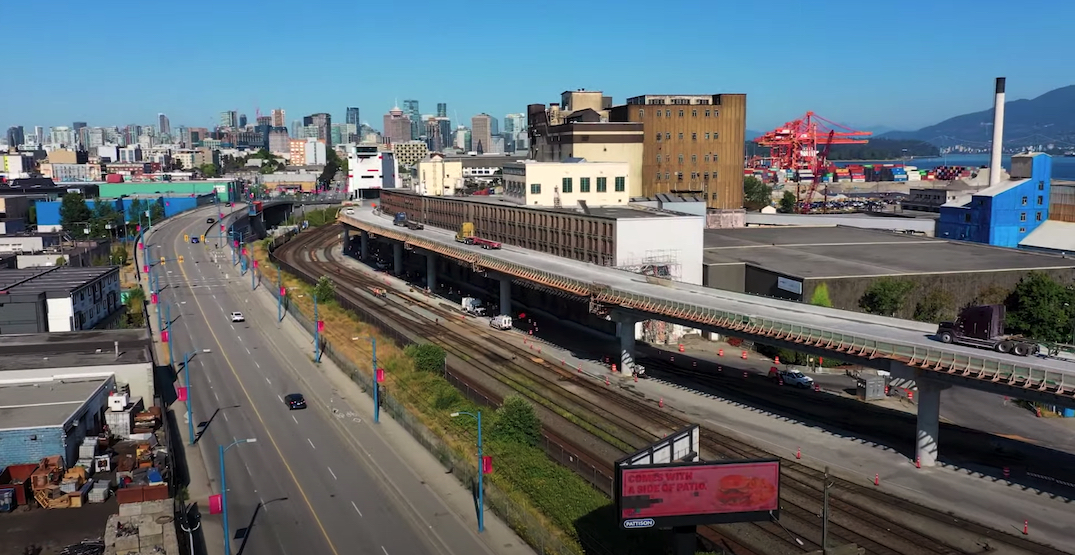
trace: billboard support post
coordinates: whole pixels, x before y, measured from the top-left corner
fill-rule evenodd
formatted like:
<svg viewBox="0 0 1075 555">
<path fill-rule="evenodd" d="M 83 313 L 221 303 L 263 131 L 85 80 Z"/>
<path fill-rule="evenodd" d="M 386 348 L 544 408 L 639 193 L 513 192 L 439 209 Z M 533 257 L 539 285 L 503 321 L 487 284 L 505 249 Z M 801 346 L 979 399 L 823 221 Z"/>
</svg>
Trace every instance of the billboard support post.
<svg viewBox="0 0 1075 555">
<path fill-rule="evenodd" d="M 674 555 L 695 555 L 697 544 L 697 526 L 682 526 L 673 528 L 673 551 Z"/>
</svg>

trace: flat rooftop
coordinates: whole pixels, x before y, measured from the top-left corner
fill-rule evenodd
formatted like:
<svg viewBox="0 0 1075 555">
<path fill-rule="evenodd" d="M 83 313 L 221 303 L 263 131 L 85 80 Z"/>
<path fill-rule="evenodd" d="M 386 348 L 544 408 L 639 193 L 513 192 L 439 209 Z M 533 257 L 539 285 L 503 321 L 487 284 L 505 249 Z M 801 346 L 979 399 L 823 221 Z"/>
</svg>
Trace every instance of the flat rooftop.
<svg viewBox="0 0 1075 555">
<path fill-rule="evenodd" d="M 585 215 L 584 213 L 574 207 L 564 207 L 559 209 L 549 206 L 539 206 L 527 205 L 510 199 L 504 195 L 474 195 L 470 196 L 456 196 L 428 197 L 443 200 L 484 204 L 527 210 Z M 626 219 L 668 217 L 682 217 L 690 214 L 675 213 L 640 207 L 620 206 L 588 206 L 590 216 L 613 219 Z M 383 191 L 390 191 L 395 194 L 406 194 L 421 197 L 411 189 L 392 189 Z"/>
<path fill-rule="evenodd" d="M 88 267 L 57 266 L 49 268 L 0 269 L 0 291 L 12 294 L 59 293 L 67 293 L 79 289 L 109 273 L 118 271 L 118 266 Z"/>
<path fill-rule="evenodd" d="M 148 330 L 142 329 L 122 330 L 94 330 L 33 334 L 0 335 L 0 371 L 101 366 L 153 363 L 149 349 L 152 343 Z M 119 357 L 115 356 L 117 341 L 119 346 Z"/>
<path fill-rule="evenodd" d="M 0 429 L 62 426 L 77 411 L 107 382 L 108 378 L 87 379 L 11 384 L 0 384 Z"/>
<path fill-rule="evenodd" d="M 912 236 L 883 231 L 841 226 L 823 227 L 709 229 L 704 232 L 703 264 L 733 264 L 744 263 L 791 276 L 816 279 L 825 278 L 860 277 L 1046 269 L 1075 269 L 1075 260 L 1058 256 L 978 244 Z"/>
</svg>

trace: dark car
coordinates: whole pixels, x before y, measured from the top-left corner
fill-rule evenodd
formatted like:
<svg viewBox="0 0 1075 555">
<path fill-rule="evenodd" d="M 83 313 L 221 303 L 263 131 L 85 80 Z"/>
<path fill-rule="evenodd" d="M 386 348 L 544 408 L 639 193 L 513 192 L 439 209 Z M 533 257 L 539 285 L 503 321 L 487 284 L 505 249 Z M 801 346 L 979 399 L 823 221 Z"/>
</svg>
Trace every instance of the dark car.
<svg viewBox="0 0 1075 555">
<path fill-rule="evenodd" d="M 288 406 L 289 410 L 294 410 L 305 409 L 307 406 L 306 402 L 302 394 L 290 394 L 284 397 L 285 404 Z"/>
<path fill-rule="evenodd" d="M 211 218 L 207 218 L 206 223 L 211 224 L 215 223 L 216 220 L 214 218 L 210 217 Z"/>
<path fill-rule="evenodd" d="M 198 237 L 191 237 L 191 243 L 194 244 L 198 244 L 200 241 Z"/>
</svg>

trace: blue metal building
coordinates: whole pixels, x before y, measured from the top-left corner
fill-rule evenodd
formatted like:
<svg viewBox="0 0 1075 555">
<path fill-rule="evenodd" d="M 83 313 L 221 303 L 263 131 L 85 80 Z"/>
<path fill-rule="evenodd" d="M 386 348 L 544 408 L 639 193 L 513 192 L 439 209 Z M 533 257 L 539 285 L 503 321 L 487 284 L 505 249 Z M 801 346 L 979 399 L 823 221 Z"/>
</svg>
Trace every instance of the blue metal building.
<svg viewBox="0 0 1075 555">
<path fill-rule="evenodd" d="M 212 193 L 190 195 L 165 195 L 161 196 L 147 195 L 140 195 L 136 197 L 126 197 L 115 199 L 87 199 L 86 203 L 91 210 L 95 208 L 97 202 L 103 202 L 110 203 L 116 210 L 124 213 L 128 222 L 139 222 L 139 215 L 131 212 L 131 201 L 137 199 L 147 202 L 163 205 L 165 217 L 171 217 L 182 212 L 206 205 L 214 203 L 216 199 L 216 195 Z M 43 231 L 52 231 L 61 225 L 60 208 L 62 204 L 61 200 L 54 201 L 37 201 L 35 205 L 37 210 L 37 224 Z"/>
<path fill-rule="evenodd" d="M 1050 196 L 1052 163 L 1050 155 L 1033 153 L 1012 156 L 1010 179 L 972 194 L 969 199 L 963 198 L 942 205 L 935 237 L 975 242 L 1016 249 L 1022 240 L 1048 219 Z"/>
</svg>

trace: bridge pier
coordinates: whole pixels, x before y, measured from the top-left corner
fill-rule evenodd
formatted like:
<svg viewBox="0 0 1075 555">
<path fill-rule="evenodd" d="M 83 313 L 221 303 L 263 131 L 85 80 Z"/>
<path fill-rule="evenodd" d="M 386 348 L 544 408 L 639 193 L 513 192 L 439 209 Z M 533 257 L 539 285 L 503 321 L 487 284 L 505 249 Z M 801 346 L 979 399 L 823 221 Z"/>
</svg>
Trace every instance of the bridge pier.
<svg viewBox="0 0 1075 555">
<path fill-rule="evenodd" d="M 931 467 L 936 465 L 939 442 L 939 423 L 940 395 L 942 391 L 950 386 L 919 375 L 916 381 L 917 389 L 916 395 L 918 404 L 917 413 L 916 449 L 915 458 L 922 467 Z"/>
<path fill-rule="evenodd" d="M 359 236 L 360 238 L 360 260 L 364 262 L 368 260 L 369 248 L 369 233 L 366 231 L 361 231 Z"/>
<path fill-rule="evenodd" d="M 426 261 L 427 271 L 426 280 L 427 288 L 432 292 L 436 290 L 436 263 L 437 261 L 436 254 L 432 252 L 426 252 Z"/>
<path fill-rule="evenodd" d="M 503 275 L 498 277 L 499 285 L 499 315 L 510 315 L 512 312 L 512 303 L 511 292 L 512 278 L 509 276 Z"/>
<path fill-rule="evenodd" d="M 342 250 L 345 255 L 349 252 L 350 248 L 350 233 L 348 229 L 344 228 L 341 232 L 341 240 Z"/>
<path fill-rule="evenodd" d="M 397 276 L 402 276 L 403 272 L 403 244 L 398 242 L 393 242 L 392 246 L 393 248 L 393 273 Z"/>
<path fill-rule="evenodd" d="M 630 376 L 633 372 L 635 365 L 635 361 L 636 347 L 635 343 L 636 335 L 636 326 L 639 320 L 617 311 L 613 311 L 611 315 L 612 319 L 616 324 L 616 335 L 619 340 L 619 347 L 618 360 L 615 361 L 617 365 L 617 370 L 621 375 Z"/>
</svg>

